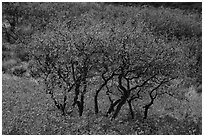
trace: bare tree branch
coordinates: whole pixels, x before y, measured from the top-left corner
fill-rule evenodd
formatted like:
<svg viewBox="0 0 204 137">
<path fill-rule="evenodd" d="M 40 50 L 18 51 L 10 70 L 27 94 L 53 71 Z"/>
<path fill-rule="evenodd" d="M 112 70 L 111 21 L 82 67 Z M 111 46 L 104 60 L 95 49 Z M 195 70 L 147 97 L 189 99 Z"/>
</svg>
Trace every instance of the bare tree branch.
<svg viewBox="0 0 204 137">
<path fill-rule="evenodd" d="M 138 87 L 142 87 L 149 81 L 156 76 L 156 74 L 152 76 L 146 80 L 140 85 L 137 85 L 131 88 L 130 91 L 137 89 Z"/>
</svg>

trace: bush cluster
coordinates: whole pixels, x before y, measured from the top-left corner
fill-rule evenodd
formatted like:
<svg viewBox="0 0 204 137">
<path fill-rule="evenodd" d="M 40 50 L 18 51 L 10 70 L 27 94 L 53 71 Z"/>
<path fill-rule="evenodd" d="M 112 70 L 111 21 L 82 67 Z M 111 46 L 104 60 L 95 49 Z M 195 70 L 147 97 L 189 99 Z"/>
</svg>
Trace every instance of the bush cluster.
<svg viewBox="0 0 204 137">
<path fill-rule="evenodd" d="M 174 87 L 173 81 L 176 80 L 194 79 L 196 83 L 200 82 L 202 67 L 201 36 L 202 38 L 201 23 L 201 19 L 198 13 L 185 12 L 186 10 L 166 8 L 162 7 L 158 8 L 145 6 L 132 7 L 118 6 L 95 3 L 89 4 L 82 3 L 3 3 L 3 14 L 5 14 L 5 18 L 10 24 L 9 28 L 4 28 L 5 38 L 9 44 L 4 44 L 3 59 L 3 70 L 20 77 L 27 75 L 42 78 L 45 92 L 49 95 L 55 106 L 65 118 L 68 114 L 70 108 L 76 117 L 77 112 L 81 118 L 85 115 L 87 100 L 92 99 L 93 110 L 96 115 L 102 113 L 112 120 L 116 119 L 121 115 L 123 110 L 127 109 L 132 119 L 135 119 L 135 105 L 141 104 L 142 114 L 142 119 L 148 119 L 150 110 L 157 100 L 165 104 L 170 103 L 166 100 L 161 101 L 164 95 L 173 97 L 182 101 L 186 99 L 185 94 L 179 93 L 171 87 Z M 174 132 L 173 124 L 166 124 L 164 128 L 160 125 L 161 129 L 150 124 L 143 123 L 146 130 L 137 134 L 152 134 L 160 132 L 166 134 L 176 133 L 180 130 Z M 107 125 L 100 125 L 105 130 Z M 197 134 L 197 130 L 196 133 L 186 133 L 189 134 Z M 83 122 L 83 118 L 79 121 Z M 170 119 L 166 117 L 165 120 Z M 165 131 L 164 129 L 170 129 Z"/>
</svg>

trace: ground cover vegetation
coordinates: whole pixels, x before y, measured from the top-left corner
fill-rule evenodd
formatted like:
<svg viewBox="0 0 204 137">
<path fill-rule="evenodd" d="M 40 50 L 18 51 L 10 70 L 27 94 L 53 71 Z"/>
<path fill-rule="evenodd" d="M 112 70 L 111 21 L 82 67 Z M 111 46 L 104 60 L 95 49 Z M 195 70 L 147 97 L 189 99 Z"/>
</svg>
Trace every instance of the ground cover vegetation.
<svg viewBox="0 0 204 137">
<path fill-rule="evenodd" d="M 188 134 L 202 134 L 202 128 L 202 60 L 202 43 L 201 14 L 199 10 L 201 3 L 192 3 L 196 9 L 183 8 L 190 4 L 172 3 L 170 7 L 166 7 L 165 4 L 155 5 L 144 3 L 74 3 L 2 3 L 2 42 L 2 105 L 2 134 L 147 134 Z M 180 9 L 178 5 L 186 5 Z"/>
</svg>

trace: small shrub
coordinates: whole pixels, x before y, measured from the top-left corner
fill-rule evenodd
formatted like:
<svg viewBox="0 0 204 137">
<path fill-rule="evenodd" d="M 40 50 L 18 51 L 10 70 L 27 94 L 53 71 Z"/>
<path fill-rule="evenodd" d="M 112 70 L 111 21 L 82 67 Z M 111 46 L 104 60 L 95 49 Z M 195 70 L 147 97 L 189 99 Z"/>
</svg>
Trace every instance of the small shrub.
<svg viewBox="0 0 204 137">
<path fill-rule="evenodd" d="M 12 69 L 12 74 L 19 77 L 22 77 L 24 73 L 26 73 L 27 70 L 22 66 L 17 66 L 13 68 Z"/>
</svg>

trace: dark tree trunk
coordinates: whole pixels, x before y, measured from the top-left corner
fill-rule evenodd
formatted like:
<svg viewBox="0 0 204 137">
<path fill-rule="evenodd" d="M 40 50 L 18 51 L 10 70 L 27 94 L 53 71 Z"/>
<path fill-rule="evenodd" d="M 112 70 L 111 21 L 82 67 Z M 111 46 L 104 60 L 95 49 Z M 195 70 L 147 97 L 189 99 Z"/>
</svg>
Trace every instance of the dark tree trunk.
<svg viewBox="0 0 204 137">
<path fill-rule="evenodd" d="M 80 103 L 79 108 L 79 116 L 82 116 L 84 107 L 84 96 L 85 95 L 81 94 L 81 99 L 79 105 Z"/>
<path fill-rule="evenodd" d="M 64 101 L 62 105 L 61 104 L 62 110 L 62 115 L 65 115 L 65 110 L 67 97 L 68 96 L 64 95 Z"/>
<path fill-rule="evenodd" d="M 114 111 L 114 107 L 120 102 L 120 99 L 117 100 L 113 103 L 111 104 L 107 112 L 107 116 L 113 112 Z"/>
<path fill-rule="evenodd" d="M 47 92 L 51 95 L 51 99 L 55 102 L 54 103 L 58 110 L 59 109 L 61 111 L 63 116 L 65 115 L 65 105 L 63 105 L 57 102 L 57 101 L 54 96 L 52 92 Z"/>
<path fill-rule="evenodd" d="M 127 101 L 127 97 L 122 97 L 124 98 L 121 98 L 120 102 L 118 104 L 114 113 L 112 117 L 112 119 L 115 119 L 118 115 L 118 114 L 122 107 L 126 102 Z"/>
<path fill-rule="evenodd" d="M 144 113 L 144 118 L 142 119 L 147 119 L 148 115 L 148 112 L 150 108 L 153 104 L 153 101 L 150 102 L 150 103 L 144 106 L 144 110 L 145 108 Z"/>
<path fill-rule="evenodd" d="M 96 92 L 95 96 L 94 97 L 94 102 L 95 110 L 95 114 L 98 114 L 99 110 L 98 105 L 98 95 L 99 93 L 106 84 L 107 84 L 108 80 L 110 80 L 112 76 L 108 78 L 99 88 Z"/>
<path fill-rule="evenodd" d="M 84 108 L 84 94 L 86 93 L 87 89 L 86 77 L 87 73 L 86 74 L 87 70 L 85 68 L 84 73 L 85 71 L 85 76 L 83 80 L 83 82 L 84 88 L 82 94 L 81 92 L 80 102 L 79 115 L 80 116 L 82 116 Z"/>
<path fill-rule="evenodd" d="M 62 115 L 65 116 L 66 115 L 65 110 L 65 109 L 61 103 L 60 106 L 61 109 L 60 110 L 62 111 Z"/>
<path fill-rule="evenodd" d="M 103 77 L 104 83 L 99 87 L 100 88 L 96 90 L 96 93 L 94 97 L 95 113 L 96 115 L 99 111 L 98 104 L 98 95 L 100 91 L 101 91 L 103 87 L 107 85 L 108 81 L 112 79 L 114 77 L 114 73 L 112 73 L 112 75 L 108 78 L 106 79 L 104 76 L 104 75 L 106 72 L 102 74 L 102 79 Z M 106 71 L 108 71 L 107 69 Z"/>
<path fill-rule="evenodd" d="M 145 106 L 144 115 L 143 119 L 147 119 L 148 113 L 148 109 L 150 108 Z"/>
<path fill-rule="evenodd" d="M 79 90 L 80 86 L 80 82 L 78 80 L 75 88 L 75 94 L 74 101 L 72 105 L 73 106 L 77 105 L 78 109 L 79 116 L 82 116 L 84 105 L 84 96 L 82 92 L 81 94 L 80 100 L 79 102 L 78 97 L 80 93 L 80 88 Z"/>
<path fill-rule="evenodd" d="M 133 118 L 134 120 L 134 112 L 132 107 L 131 100 L 129 100 L 128 103 L 129 108 L 132 120 Z"/>
<path fill-rule="evenodd" d="M 95 114 L 98 114 L 99 110 L 98 105 L 98 96 L 99 92 L 96 92 L 95 96 L 94 97 L 94 104 L 95 110 Z"/>
<path fill-rule="evenodd" d="M 80 84 L 77 83 L 75 89 L 75 94 L 74 101 L 72 105 L 73 106 L 75 106 L 77 104 L 78 100 L 79 90 Z"/>
<path fill-rule="evenodd" d="M 123 96 L 121 97 L 120 101 L 117 106 L 115 111 L 112 117 L 112 119 L 115 119 L 118 115 L 118 114 L 120 111 L 122 107 L 126 102 L 128 98 L 130 95 L 130 91 L 128 87 L 127 86 L 128 90 L 124 87 L 122 83 L 122 79 L 124 75 L 123 74 L 123 70 L 121 76 L 120 74 L 118 78 L 118 82 L 119 86 L 118 84 L 120 90 L 123 92 Z"/>
<path fill-rule="evenodd" d="M 80 116 L 82 112 L 81 111 L 81 105 L 80 101 L 76 101 L 76 104 L 78 108 L 79 117 Z"/>
</svg>

